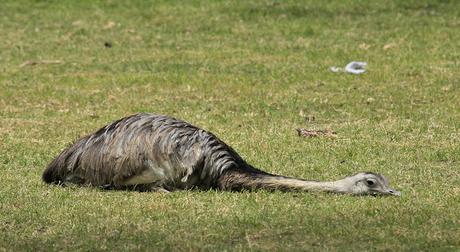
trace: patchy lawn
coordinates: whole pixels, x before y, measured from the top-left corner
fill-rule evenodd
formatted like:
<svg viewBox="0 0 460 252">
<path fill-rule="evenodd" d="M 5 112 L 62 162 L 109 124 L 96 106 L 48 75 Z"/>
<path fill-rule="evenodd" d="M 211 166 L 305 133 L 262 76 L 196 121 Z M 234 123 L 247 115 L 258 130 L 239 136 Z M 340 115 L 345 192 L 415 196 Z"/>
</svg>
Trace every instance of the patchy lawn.
<svg viewBox="0 0 460 252">
<path fill-rule="evenodd" d="M 0 178 L 0 251 L 92 251 L 115 250 L 215 251 L 360 250 L 458 251 L 460 247 L 460 1 L 106 1 L 51 1 L 3 1 L 0 10 Z M 385 174 L 395 188 L 402 191 L 402 197 L 357 197 L 328 194 L 249 192 L 186 191 L 167 194 L 100 190 L 88 188 L 48 186 L 41 181 L 41 173 L 54 156 L 74 140 L 124 116 L 142 111 L 166 114 L 183 119 L 211 131 L 233 147 L 253 165 L 273 173 L 318 180 L 332 180 L 360 171 L 373 171 Z M 361 75 L 330 72 L 330 66 L 343 66 L 354 60 L 368 62 L 368 71 Z M 335 132 L 334 137 L 299 137 L 297 128 Z"/>
</svg>

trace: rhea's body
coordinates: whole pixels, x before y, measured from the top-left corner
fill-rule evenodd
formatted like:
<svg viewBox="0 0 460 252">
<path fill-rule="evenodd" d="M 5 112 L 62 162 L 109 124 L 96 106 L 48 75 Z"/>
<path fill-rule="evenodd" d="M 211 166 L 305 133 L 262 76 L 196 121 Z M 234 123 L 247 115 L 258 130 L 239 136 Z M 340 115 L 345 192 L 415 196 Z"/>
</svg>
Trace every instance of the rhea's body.
<svg viewBox="0 0 460 252">
<path fill-rule="evenodd" d="M 158 187 L 185 189 L 196 187 L 205 188 L 215 187 L 216 179 L 227 169 L 248 166 L 236 152 L 212 134 L 182 121 L 167 116 L 148 114 L 136 114 L 114 122 L 102 128 L 95 133 L 81 139 L 60 154 L 49 166 L 48 171 L 54 170 L 58 166 L 59 173 L 44 173 L 44 181 L 64 183 L 68 182 L 98 186 L 112 185 L 118 187 L 129 185 L 148 184 Z"/>
</svg>

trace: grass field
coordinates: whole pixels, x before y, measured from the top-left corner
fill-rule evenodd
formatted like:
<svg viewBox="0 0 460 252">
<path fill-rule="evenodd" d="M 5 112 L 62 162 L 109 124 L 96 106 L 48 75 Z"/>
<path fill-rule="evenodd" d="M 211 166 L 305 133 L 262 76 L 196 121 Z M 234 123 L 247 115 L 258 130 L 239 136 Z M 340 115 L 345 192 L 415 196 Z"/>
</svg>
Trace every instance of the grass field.
<svg viewBox="0 0 460 252">
<path fill-rule="evenodd" d="M 0 251 L 126 251 L 248 251 L 323 251 L 397 250 L 416 251 L 460 251 L 460 1 L 102 1 L 69 1 L 1 1 L 0 15 Z M 252 192 L 184 191 L 167 194 L 101 190 L 88 188 L 48 186 L 41 181 L 41 174 L 48 163 L 68 144 L 114 120 L 141 111 L 165 114 L 181 118 L 215 133 L 255 166 L 274 173 L 311 179 L 332 180 L 360 171 L 378 171 L 390 178 L 392 186 L 402 191 L 402 197 L 360 197 L 326 194 Z M 362 75 L 329 72 L 329 66 L 345 66 L 351 60 L 368 61 L 368 72 Z M 337 137 L 300 138 L 295 128 L 330 129 L 337 132 Z"/>
</svg>

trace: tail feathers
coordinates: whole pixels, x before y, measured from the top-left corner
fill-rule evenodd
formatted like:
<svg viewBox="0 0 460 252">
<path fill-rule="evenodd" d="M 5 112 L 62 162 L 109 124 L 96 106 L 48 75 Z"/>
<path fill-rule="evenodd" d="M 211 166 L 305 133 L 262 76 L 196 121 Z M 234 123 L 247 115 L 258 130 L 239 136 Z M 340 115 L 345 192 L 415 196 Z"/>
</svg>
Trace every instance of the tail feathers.
<svg viewBox="0 0 460 252">
<path fill-rule="evenodd" d="M 52 184 L 59 184 L 63 179 L 63 178 L 59 173 L 59 166 L 55 163 L 57 163 L 55 159 L 51 164 L 47 167 L 42 175 L 42 180 L 47 183 Z"/>
<path fill-rule="evenodd" d="M 58 155 L 47 167 L 42 175 L 42 180 L 47 183 L 52 184 L 62 184 L 67 181 L 69 181 L 69 176 L 71 172 L 72 174 L 73 167 L 77 166 L 79 161 L 79 157 L 76 157 L 74 151 L 75 147 L 71 146 Z M 70 181 L 73 182 L 80 182 L 78 181 Z M 76 179 L 71 179 L 74 180 Z"/>
</svg>

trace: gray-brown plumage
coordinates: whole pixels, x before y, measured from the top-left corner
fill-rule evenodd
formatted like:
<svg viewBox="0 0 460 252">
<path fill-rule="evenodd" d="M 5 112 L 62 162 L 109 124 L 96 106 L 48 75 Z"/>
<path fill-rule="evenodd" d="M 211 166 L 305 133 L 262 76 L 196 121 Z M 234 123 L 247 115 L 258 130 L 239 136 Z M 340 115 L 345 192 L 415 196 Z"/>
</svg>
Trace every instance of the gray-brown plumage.
<svg viewBox="0 0 460 252">
<path fill-rule="evenodd" d="M 96 132 L 80 139 L 61 153 L 51 162 L 44 172 L 42 177 L 45 182 L 64 185 L 70 183 L 120 189 L 133 187 L 144 190 L 163 191 L 198 188 L 203 189 L 213 188 L 223 190 L 251 190 L 260 189 L 273 190 L 320 191 L 357 194 L 381 194 L 398 195 L 400 193 L 388 187 L 388 181 L 384 176 L 373 173 L 359 173 L 337 181 L 327 182 L 309 181 L 270 174 L 255 168 L 244 161 L 233 149 L 211 133 L 183 121 L 166 116 L 143 113 L 126 117 L 107 125 Z"/>
</svg>

